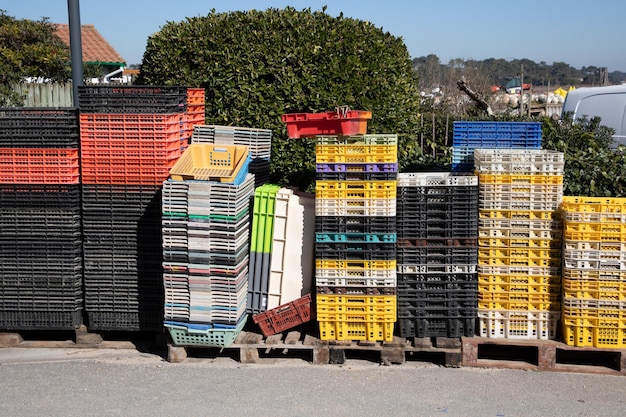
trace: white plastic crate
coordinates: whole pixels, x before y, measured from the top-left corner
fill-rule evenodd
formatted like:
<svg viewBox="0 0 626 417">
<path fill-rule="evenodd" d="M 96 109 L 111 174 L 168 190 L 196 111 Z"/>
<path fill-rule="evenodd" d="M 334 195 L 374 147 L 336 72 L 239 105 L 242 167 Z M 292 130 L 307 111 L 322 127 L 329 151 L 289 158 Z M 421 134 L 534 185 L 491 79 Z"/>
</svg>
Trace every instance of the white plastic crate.
<svg viewBox="0 0 626 417">
<path fill-rule="evenodd" d="M 399 187 L 430 186 L 474 186 L 478 185 L 478 177 L 470 173 L 438 172 L 428 172 L 426 173 L 399 173 L 397 177 L 397 182 Z"/>
<path fill-rule="evenodd" d="M 315 198 L 315 216 L 372 216 L 391 217 L 396 216 L 396 209 L 397 203 L 395 198 L 385 199 L 331 199 Z"/>
<path fill-rule="evenodd" d="M 552 340 L 556 339 L 557 333 L 557 327 L 560 316 L 560 312 L 554 311 L 518 311 L 496 310 L 478 310 L 479 332 L 479 337 L 496 338 L 518 339 L 535 340 L 533 339 L 545 340 Z"/>
<path fill-rule="evenodd" d="M 398 273 L 411 274 L 413 273 L 417 274 L 434 273 L 459 273 L 464 274 L 477 272 L 477 264 L 453 264 L 431 265 L 407 264 L 398 264 L 397 269 Z"/>
<path fill-rule="evenodd" d="M 281 188 L 276 195 L 276 202 L 274 214 L 273 245 L 268 287 L 267 310 L 272 309 L 300 298 L 311 291 L 313 278 L 314 238 L 315 231 L 314 198 L 313 194 L 295 193 L 291 189 Z"/>
<path fill-rule="evenodd" d="M 474 149 L 474 162 L 475 170 L 479 172 L 505 173 L 524 173 L 555 174 L 562 175 L 564 167 L 564 153 L 550 150 L 532 149 Z"/>
</svg>

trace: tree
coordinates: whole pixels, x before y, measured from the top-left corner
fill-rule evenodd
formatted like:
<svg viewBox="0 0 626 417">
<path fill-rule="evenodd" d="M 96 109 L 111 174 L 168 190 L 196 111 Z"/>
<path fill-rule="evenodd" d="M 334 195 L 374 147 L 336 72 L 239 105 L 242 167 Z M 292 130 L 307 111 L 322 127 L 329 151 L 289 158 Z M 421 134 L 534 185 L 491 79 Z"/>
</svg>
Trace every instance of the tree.
<svg viewBox="0 0 626 417">
<path fill-rule="evenodd" d="M 264 11 L 217 13 L 213 10 L 207 16 L 188 18 L 182 22 L 169 22 L 149 38 L 141 67 L 139 83 L 185 85 L 206 88 L 206 123 L 268 128 L 273 130 L 272 163 L 272 181 L 307 188 L 312 182 L 315 172 L 313 140 L 286 140 L 286 130 L 279 117 L 282 113 L 330 111 L 343 104 L 355 109 L 372 111 L 373 117 L 368 126 L 369 133 L 398 133 L 400 138 L 399 157 L 401 164 L 412 159 L 420 152 L 414 139 L 417 130 L 419 97 L 416 75 L 412 69 L 410 57 L 403 41 L 364 21 L 339 16 L 331 17 L 324 11 L 298 10 L 288 7 L 284 9 L 271 8 Z"/>
<path fill-rule="evenodd" d="M 0 10 L 0 106 L 20 106 L 23 102 L 23 98 L 18 96 L 12 89 L 13 84 L 23 82 L 28 78 L 33 78 L 54 81 L 66 81 L 70 78 L 69 59 L 69 49 L 55 33 L 54 26 L 44 18 L 40 21 L 34 21 L 23 19 L 19 20 L 7 15 L 4 10 Z"/>
<path fill-rule="evenodd" d="M 615 150 L 609 148 L 614 130 L 602 125 L 600 117 L 594 117 L 590 119 L 583 117 L 577 118 L 574 123 L 572 113 L 565 113 L 560 121 L 556 121 L 551 118 L 543 118 L 543 148 L 564 152 L 565 156 L 564 183 L 564 195 L 573 196 L 587 196 L 626 197 L 626 148 L 622 144 Z"/>
</svg>

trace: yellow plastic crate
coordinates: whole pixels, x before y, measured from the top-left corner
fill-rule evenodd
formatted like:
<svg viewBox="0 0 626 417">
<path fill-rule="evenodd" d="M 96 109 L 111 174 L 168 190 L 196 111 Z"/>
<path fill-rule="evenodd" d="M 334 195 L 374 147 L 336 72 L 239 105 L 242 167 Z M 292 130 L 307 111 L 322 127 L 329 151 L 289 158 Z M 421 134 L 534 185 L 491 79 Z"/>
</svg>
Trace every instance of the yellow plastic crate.
<svg viewBox="0 0 626 417">
<path fill-rule="evenodd" d="M 621 242 L 626 241 L 626 232 L 622 233 L 618 232 L 610 232 L 602 231 L 604 232 L 590 231 L 581 231 L 565 230 L 564 233 L 564 239 L 568 240 L 591 241 L 614 242 Z"/>
<path fill-rule="evenodd" d="M 586 197 L 588 196 L 564 196 L 561 207 L 565 211 L 586 213 L 626 213 L 626 198 Z"/>
<path fill-rule="evenodd" d="M 248 147 L 240 145 L 220 145 L 201 143 L 190 144 L 179 159 L 170 170 L 170 178 L 177 181 L 188 180 L 218 180 L 222 182 L 232 182 L 246 162 L 248 155 Z"/>
<path fill-rule="evenodd" d="M 564 229 L 566 233 L 571 231 L 580 232 L 593 232 L 611 234 L 626 234 L 626 224 L 618 223 L 599 223 L 581 222 L 577 222 L 565 221 L 564 224 Z"/>
<path fill-rule="evenodd" d="M 396 296 L 354 296 L 322 295 L 318 294 L 316 297 L 316 314 L 318 321 L 336 321 L 359 322 L 369 322 L 392 323 L 396 321 L 397 317 L 396 310 L 397 300 Z"/>
<path fill-rule="evenodd" d="M 561 249 L 546 249 L 524 248 L 495 247 L 478 247 L 478 256 L 484 258 L 509 258 L 513 259 L 518 258 L 522 259 L 526 258 L 533 259 L 544 259 L 561 258 Z"/>
<path fill-rule="evenodd" d="M 556 185 L 563 184 L 563 175 L 557 175 L 523 174 L 489 174 L 476 172 L 479 178 L 479 184 L 526 184 L 530 185 L 537 184 L 552 184 Z"/>
<path fill-rule="evenodd" d="M 542 211 L 528 210 L 493 210 L 479 209 L 479 219 L 500 219 L 523 220 L 533 221 L 534 220 L 550 220 L 558 218 L 558 213 L 553 210 Z"/>
<path fill-rule="evenodd" d="M 563 282 L 563 296 L 568 297 L 582 299 L 589 299 L 613 301 L 626 301 L 626 282 L 618 281 L 614 281 L 596 280 L 592 281 L 584 280 L 573 280 L 565 279 Z"/>
<path fill-rule="evenodd" d="M 398 163 L 397 145 L 369 145 L 363 144 L 341 145 L 321 145 L 317 144 L 315 148 L 316 163 L 335 163 L 339 164 L 350 163 Z"/>
<path fill-rule="evenodd" d="M 396 199 L 397 191 L 396 181 L 316 181 L 315 194 L 316 198 L 327 199 Z"/>
<path fill-rule="evenodd" d="M 511 310 L 534 311 L 559 311 L 561 306 L 560 299 L 560 294 L 524 294 L 505 292 L 495 293 L 497 292 L 487 292 L 478 290 L 478 308 L 486 310 Z"/>
<path fill-rule="evenodd" d="M 320 340 L 343 340 L 366 341 L 393 341 L 394 323 L 362 322 L 325 321 L 318 319 L 320 332 Z"/>
<path fill-rule="evenodd" d="M 508 237 L 478 237 L 478 245 L 486 247 L 498 247 L 521 248 L 561 248 L 563 240 L 550 238 L 543 239 Z"/>
<path fill-rule="evenodd" d="M 478 256 L 478 266 L 498 266 L 521 267 L 539 267 L 543 268 L 548 267 L 557 267 L 561 266 L 561 258 L 533 258 L 511 257 Z"/>
<path fill-rule="evenodd" d="M 378 260 L 374 261 L 356 260 L 334 260 L 316 259 L 316 268 L 323 269 L 335 269 L 358 270 L 372 269 L 375 270 L 396 270 L 396 260 Z"/>
<path fill-rule="evenodd" d="M 487 285 L 496 284 L 525 285 L 561 285 L 561 275 L 534 275 L 512 274 L 484 274 L 478 273 L 478 280 L 479 284 Z"/>
<path fill-rule="evenodd" d="M 612 251 L 617 251 L 626 252 L 626 242 L 607 242 L 581 241 L 577 241 L 566 240 L 564 243 L 564 250 L 589 250 Z"/>
<path fill-rule="evenodd" d="M 611 323 L 609 322 L 602 326 L 585 326 L 563 325 L 563 339 L 565 343 L 572 346 L 622 349 L 626 347 L 626 323 L 621 320 L 617 320 Z"/>
<path fill-rule="evenodd" d="M 561 290 L 561 286 L 559 283 L 553 284 L 519 283 L 521 282 L 511 283 L 484 283 L 479 280 L 478 287 L 478 292 L 501 294 L 522 294 L 520 295 L 529 294 L 531 295 L 536 294 L 551 295 L 556 294 L 560 294 Z"/>
</svg>

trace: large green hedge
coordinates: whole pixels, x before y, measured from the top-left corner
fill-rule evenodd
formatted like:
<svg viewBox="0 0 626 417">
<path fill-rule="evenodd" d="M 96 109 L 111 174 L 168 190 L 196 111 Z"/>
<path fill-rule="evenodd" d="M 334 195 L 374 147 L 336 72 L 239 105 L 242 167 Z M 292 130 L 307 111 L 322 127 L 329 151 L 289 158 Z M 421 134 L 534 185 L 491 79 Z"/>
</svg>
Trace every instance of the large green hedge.
<svg viewBox="0 0 626 417">
<path fill-rule="evenodd" d="M 417 141 L 419 93 L 416 78 L 407 49 L 402 40 L 367 22 L 341 16 L 333 17 L 323 11 L 299 10 L 288 8 L 260 11 L 217 13 L 213 10 L 208 16 L 188 18 L 181 22 L 169 22 L 148 39 L 138 83 L 182 85 L 206 88 L 206 123 L 273 129 L 274 136 L 272 155 L 272 181 L 287 185 L 296 185 L 302 188 L 310 187 L 314 176 L 314 147 L 311 140 L 288 140 L 285 127 L 280 118 L 282 113 L 332 111 L 338 106 L 346 105 L 353 109 L 373 111 L 373 118 L 368 125 L 369 133 L 397 133 L 400 137 L 399 155 L 400 165 L 404 167 L 421 155 Z"/>
</svg>

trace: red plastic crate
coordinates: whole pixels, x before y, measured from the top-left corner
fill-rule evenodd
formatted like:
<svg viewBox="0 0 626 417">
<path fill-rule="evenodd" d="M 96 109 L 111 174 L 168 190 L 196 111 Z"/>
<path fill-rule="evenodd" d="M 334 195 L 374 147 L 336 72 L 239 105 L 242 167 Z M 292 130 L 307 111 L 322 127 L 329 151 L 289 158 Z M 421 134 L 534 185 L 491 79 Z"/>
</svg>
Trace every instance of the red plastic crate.
<svg viewBox="0 0 626 417">
<path fill-rule="evenodd" d="M 367 130 L 367 120 L 372 118 L 372 113 L 368 111 L 350 110 L 343 111 L 339 110 L 334 112 L 318 113 L 295 113 L 283 114 L 281 117 L 287 128 L 288 137 L 294 139 L 306 137 L 312 137 L 320 135 L 334 135 L 343 136 L 364 135 Z"/>
<path fill-rule="evenodd" d="M 187 88 L 187 106 L 191 105 L 204 104 L 205 100 L 205 92 L 204 88 Z"/>
<path fill-rule="evenodd" d="M 0 183 L 28 183 L 32 184 L 39 183 L 45 184 L 52 183 L 62 183 L 67 184 L 79 182 L 79 158 L 78 149 L 68 148 L 0 148 Z"/>
<path fill-rule="evenodd" d="M 311 311 L 311 293 L 300 298 L 267 311 L 252 316 L 254 322 L 259 325 L 263 335 L 267 337 L 284 331 L 311 320 L 312 316 Z"/>
<path fill-rule="evenodd" d="M 150 164 L 147 162 L 143 165 L 117 164 L 111 164 L 109 165 L 102 163 L 96 165 L 87 163 L 82 163 L 82 184 L 139 184 L 152 185 L 161 184 L 168 178 L 171 167 L 176 161 L 176 160 L 161 164 Z"/>
</svg>

